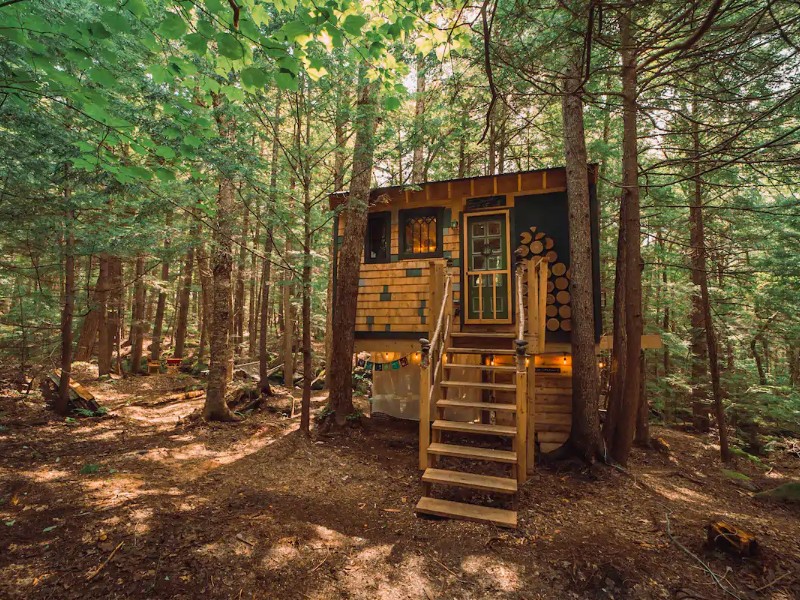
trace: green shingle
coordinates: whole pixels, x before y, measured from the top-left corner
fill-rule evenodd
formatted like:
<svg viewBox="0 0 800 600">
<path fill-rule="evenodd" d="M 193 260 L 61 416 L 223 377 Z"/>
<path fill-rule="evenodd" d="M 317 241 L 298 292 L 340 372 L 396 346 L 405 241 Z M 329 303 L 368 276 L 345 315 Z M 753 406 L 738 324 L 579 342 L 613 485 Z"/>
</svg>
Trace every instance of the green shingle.
<svg viewBox="0 0 800 600">
<path fill-rule="evenodd" d="M 422 269 L 420 268 L 417 268 L 413 269 L 406 269 L 406 276 L 409 277 L 421 277 L 422 275 Z"/>
<path fill-rule="evenodd" d="M 380 294 L 380 301 L 391 301 L 391 294 L 392 293 L 384 292 Z"/>
</svg>

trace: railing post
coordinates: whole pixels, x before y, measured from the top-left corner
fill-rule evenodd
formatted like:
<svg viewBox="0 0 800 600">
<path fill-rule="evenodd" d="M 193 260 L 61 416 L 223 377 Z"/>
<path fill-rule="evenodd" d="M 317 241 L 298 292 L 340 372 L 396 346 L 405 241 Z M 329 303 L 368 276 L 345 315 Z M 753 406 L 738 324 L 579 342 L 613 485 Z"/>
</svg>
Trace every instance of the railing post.
<svg viewBox="0 0 800 600">
<path fill-rule="evenodd" d="M 419 468 L 423 470 L 428 468 L 428 455 L 427 453 L 430 442 L 430 384 L 431 380 L 430 373 L 430 341 L 421 337 L 420 388 L 419 427 Z"/>
<path fill-rule="evenodd" d="M 517 433 L 515 443 L 515 448 L 517 455 L 517 475 L 518 483 L 524 483 L 527 478 L 527 454 L 528 438 L 527 433 L 528 411 L 528 403 L 527 374 L 525 365 L 527 341 L 522 338 L 515 341 L 517 366 L 515 375 L 516 391 L 516 421 Z"/>
</svg>

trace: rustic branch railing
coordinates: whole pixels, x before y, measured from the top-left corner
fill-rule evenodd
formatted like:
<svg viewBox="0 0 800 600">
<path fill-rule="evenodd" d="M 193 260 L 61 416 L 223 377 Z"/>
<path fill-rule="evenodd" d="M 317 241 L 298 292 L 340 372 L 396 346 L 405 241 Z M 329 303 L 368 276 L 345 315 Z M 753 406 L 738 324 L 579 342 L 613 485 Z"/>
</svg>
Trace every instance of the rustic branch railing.
<svg viewBox="0 0 800 600">
<path fill-rule="evenodd" d="M 438 305 L 439 310 L 433 335 L 430 341 L 425 338 L 420 339 L 421 349 L 420 376 L 419 467 L 425 470 L 428 466 L 428 456 L 427 451 L 430 444 L 430 413 L 431 403 L 436 401 L 437 386 L 442 380 L 445 351 L 449 346 L 453 312 L 453 305 L 451 295 L 451 278 L 447 270 L 445 261 L 431 261 L 430 265 L 431 297 L 431 315 Z M 435 359 L 434 367 L 431 369 L 431 356 Z"/>
<path fill-rule="evenodd" d="M 516 422 L 517 434 L 513 441 L 514 449 L 517 455 L 517 478 L 519 483 L 523 483 L 527 478 L 528 436 L 528 366 L 526 359 L 528 342 L 525 337 L 525 315 L 523 290 L 524 274 L 524 265 L 521 257 L 517 255 L 516 276 L 516 311 L 517 317 L 516 362 L 515 384 L 516 388 Z M 534 268 L 533 263 L 529 263 L 529 268 Z"/>
</svg>

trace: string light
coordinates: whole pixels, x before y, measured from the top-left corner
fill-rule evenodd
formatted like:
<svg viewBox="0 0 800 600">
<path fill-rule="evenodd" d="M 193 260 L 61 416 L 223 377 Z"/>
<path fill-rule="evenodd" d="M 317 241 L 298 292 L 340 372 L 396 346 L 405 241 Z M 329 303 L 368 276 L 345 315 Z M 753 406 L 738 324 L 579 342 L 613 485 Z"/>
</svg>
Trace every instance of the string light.
<svg viewBox="0 0 800 600">
<path fill-rule="evenodd" d="M 567 355 L 565 352 L 563 355 L 563 364 L 566 365 L 567 363 Z"/>
</svg>

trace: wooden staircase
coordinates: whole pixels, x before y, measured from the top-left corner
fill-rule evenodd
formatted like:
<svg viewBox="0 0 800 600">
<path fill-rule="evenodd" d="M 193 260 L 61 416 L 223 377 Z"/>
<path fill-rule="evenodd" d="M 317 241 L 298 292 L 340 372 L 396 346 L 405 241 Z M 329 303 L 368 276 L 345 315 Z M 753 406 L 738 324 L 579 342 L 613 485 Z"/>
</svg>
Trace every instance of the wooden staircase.
<svg viewBox="0 0 800 600">
<path fill-rule="evenodd" d="M 528 347 L 532 337 L 526 334 L 521 285 L 517 287 L 517 323 L 506 331 L 489 331 L 479 330 L 452 332 L 453 318 L 449 292 L 449 279 L 445 279 L 441 312 L 431 341 L 422 339 L 420 446 L 419 462 L 422 473 L 423 494 L 416 507 L 417 513 L 489 523 L 510 528 L 517 527 L 517 502 L 519 486 L 527 480 L 528 456 L 532 453 L 528 429 L 528 414 L 534 371 L 528 358 Z M 540 347 L 540 339 L 534 336 L 534 351 Z M 428 418 L 432 408 L 434 420 L 431 424 Z M 537 270 L 536 289 L 541 289 Z M 518 282 L 524 276 L 517 270 Z"/>
</svg>

